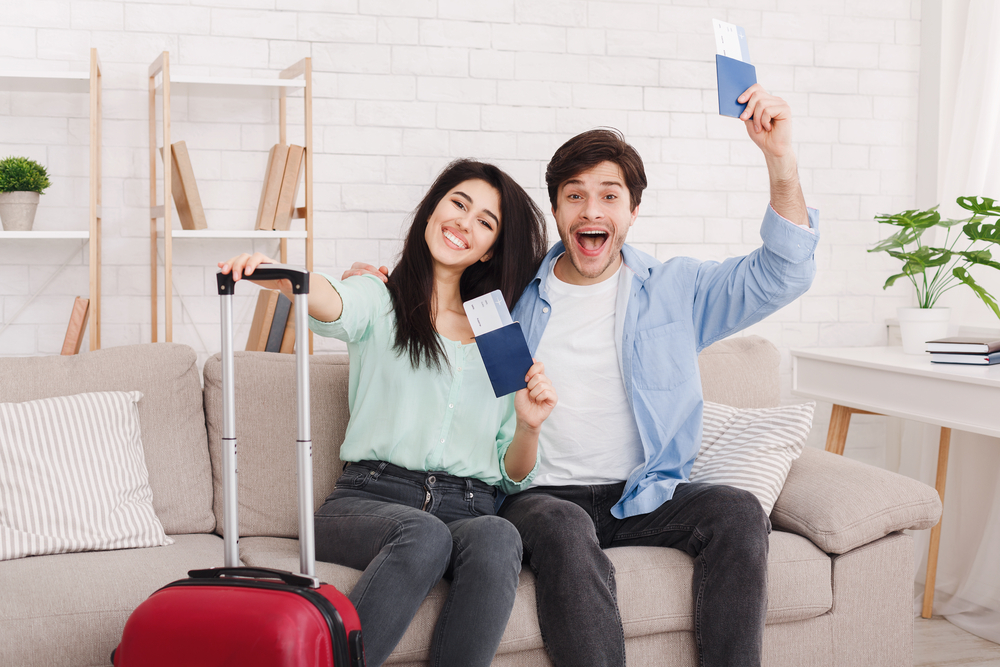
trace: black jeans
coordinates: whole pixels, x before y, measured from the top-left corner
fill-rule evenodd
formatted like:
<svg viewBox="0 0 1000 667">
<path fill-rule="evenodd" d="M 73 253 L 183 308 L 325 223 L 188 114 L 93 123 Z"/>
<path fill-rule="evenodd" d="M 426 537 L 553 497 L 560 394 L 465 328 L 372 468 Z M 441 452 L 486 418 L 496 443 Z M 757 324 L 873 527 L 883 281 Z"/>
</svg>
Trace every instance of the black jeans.
<svg viewBox="0 0 1000 667">
<path fill-rule="evenodd" d="M 624 483 L 593 486 L 536 487 L 506 498 L 498 513 L 512 522 L 521 534 L 525 561 L 535 574 L 538 617 L 547 653 L 556 667 L 615 666 L 625 665 L 624 633 L 616 599 L 614 568 L 602 549 L 620 546 L 661 546 L 683 550 L 694 559 L 694 628 L 701 666 L 759 666 L 767 602 L 767 559 L 770 522 L 756 498 L 748 492 L 727 486 L 690 483 L 678 485 L 673 498 L 648 514 L 616 520 L 609 511 L 622 495 Z"/>
<path fill-rule="evenodd" d="M 435 627 L 429 664 L 436 666 L 488 666 L 493 659 L 513 606 L 521 564 L 521 544 L 515 527 L 494 514 L 495 489 L 481 481 L 437 472 L 415 472 L 383 462 L 362 462 L 348 465 L 332 493 L 315 514 L 316 558 L 365 571 L 349 596 L 360 617 L 369 667 L 381 665 L 390 655 L 430 590 L 444 577 L 450 579 L 449 592 Z"/>
</svg>

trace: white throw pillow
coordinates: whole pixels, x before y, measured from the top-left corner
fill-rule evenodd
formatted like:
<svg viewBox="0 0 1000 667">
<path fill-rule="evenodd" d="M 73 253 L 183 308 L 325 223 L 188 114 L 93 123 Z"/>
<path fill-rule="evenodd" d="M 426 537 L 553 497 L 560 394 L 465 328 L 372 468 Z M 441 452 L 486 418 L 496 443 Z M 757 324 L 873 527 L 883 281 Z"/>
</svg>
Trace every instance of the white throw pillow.
<svg viewBox="0 0 1000 667">
<path fill-rule="evenodd" d="M 171 545 L 152 506 L 152 496 L 141 442 L 137 403 L 143 394 L 135 392 L 98 392 L 0 405 L 0 560 L 47 554 Z"/>
<path fill-rule="evenodd" d="M 815 402 L 761 409 L 741 409 L 705 401 L 704 405 L 702 445 L 692 467 L 689 478 L 693 482 L 723 484 L 747 490 L 757 497 L 766 513 L 770 514 L 793 462 L 800 455 L 811 428 Z"/>
</svg>

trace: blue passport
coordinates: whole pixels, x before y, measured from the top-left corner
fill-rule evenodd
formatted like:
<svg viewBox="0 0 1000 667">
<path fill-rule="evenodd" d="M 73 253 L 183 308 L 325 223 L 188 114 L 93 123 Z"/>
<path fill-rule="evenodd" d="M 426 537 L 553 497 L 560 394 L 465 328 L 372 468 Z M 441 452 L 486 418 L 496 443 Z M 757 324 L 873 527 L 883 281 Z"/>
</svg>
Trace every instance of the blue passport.
<svg viewBox="0 0 1000 667">
<path fill-rule="evenodd" d="M 717 54 L 716 58 L 717 70 L 719 111 L 720 115 L 739 117 L 746 108 L 746 104 L 737 103 L 737 98 L 751 86 L 757 82 L 755 69 L 753 65 L 733 58 Z"/>
<path fill-rule="evenodd" d="M 525 376 L 533 363 L 526 341 L 519 323 L 514 322 L 507 325 L 479 335 L 475 339 L 496 396 L 498 398 L 517 391 L 526 387 Z"/>
</svg>

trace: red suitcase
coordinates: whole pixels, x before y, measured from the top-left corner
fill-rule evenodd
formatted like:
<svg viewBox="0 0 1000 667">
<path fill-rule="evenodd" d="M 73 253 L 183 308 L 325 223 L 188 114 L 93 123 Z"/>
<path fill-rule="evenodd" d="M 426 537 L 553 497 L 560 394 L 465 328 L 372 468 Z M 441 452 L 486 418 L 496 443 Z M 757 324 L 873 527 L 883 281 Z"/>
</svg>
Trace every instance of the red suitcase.
<svg viewBox="0 0 1000 667">
<path fill-rule="evenodd" d="M 318 667 L 365 667 L 359 616 L 347 598 L 332 586 L 320 583 L 315 574 L 312 472 L 307 344 L 296 344 L 298 399 L 298 481 L 300 574 L 258 568 L 238 567 L 238 520 L 232 322 L 233 276 L 218 274 L 218 287 L 222 302 L 223 470 L 225 567 L 191 571 L 188 578 L 171 583 L 152 594 L 128 617 L 121 642 L 111 657 L 116 667 L 205 666 L 240 665 Z M 275 264 L 258 266 L 253 276 L 258 279 L 290 278 L 295 295 L 295 328 L 301 342 L 307 329 L 309 273 L 302 270 Z"/>
</svg>

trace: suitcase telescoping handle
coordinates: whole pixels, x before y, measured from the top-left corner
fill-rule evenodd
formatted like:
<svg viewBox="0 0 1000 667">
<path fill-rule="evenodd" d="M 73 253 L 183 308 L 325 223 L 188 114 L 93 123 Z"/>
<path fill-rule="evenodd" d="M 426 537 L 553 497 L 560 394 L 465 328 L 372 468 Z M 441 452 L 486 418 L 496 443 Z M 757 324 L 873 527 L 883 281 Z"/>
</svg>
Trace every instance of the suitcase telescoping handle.
<svg viewBox="0 0 1000 667">
<path fill-rule="evenodd" d="M 223 567 L 188 571 L 188 576 L 193 579 L 216 579 L 222 577 L 238 577 L 258 579 L 277 579 L 289 584 L 301 587 L 312 587 L 314 577 L 308 577 L 284 571 L 267 568 L 237 567 L 233 568 Z"/>
<path fill-rule="evenodd" d="M 296 342 L 297 390 L 297 461 L 300 561 L 300 572 L 315 581 L 315 542 L 314 537 L 312 455 L 310 416 L 308 351 L 305 334 L 308 330 L 308 310 L 309 274 L 305 269 L 279 264 L 260 264 L 252 275 L 255 280 L 289 279 L 293 286 Z M 221 297 L 223 406 L 222 461 L 223 467 L 224 543 L 225 567 L 239 567 L 238 540 L 237 456 L 236 440 L 232 297 L 235 285 L 231 272 L 225 275 L 220 272 L 217 276 L 218 292 Z"/>
</svg>

